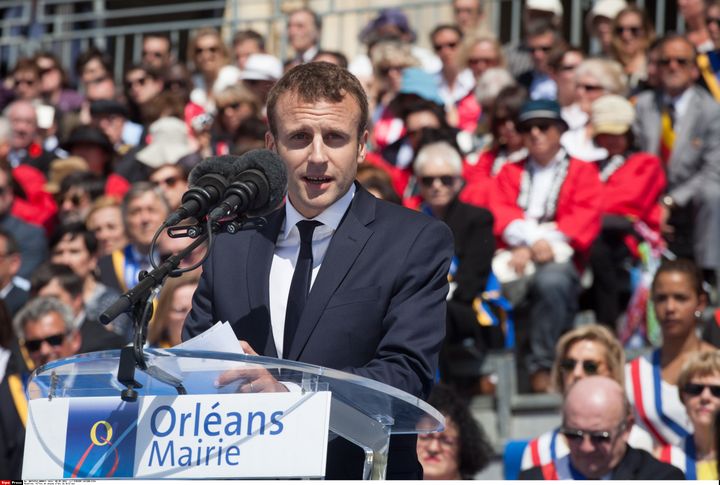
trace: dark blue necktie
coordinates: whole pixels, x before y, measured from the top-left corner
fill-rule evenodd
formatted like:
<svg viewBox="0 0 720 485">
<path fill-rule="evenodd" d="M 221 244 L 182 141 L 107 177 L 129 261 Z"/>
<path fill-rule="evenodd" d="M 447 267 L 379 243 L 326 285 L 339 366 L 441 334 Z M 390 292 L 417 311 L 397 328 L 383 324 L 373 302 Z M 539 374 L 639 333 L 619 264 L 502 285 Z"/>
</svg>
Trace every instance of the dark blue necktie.
<svg viewBox="0 0 720 485">
<path fill-rule="evenodd" d="M 287 358 L 294 337 L 310 291 L 313 264 L 312 245 L 312 238 L 315 227 L 323 224 L 317 221 L 303 220 L 296 224 L 300 234 L 300 249 L 292 279 L 288 297 L 284 329 L 283 352 L 283 358 Z"/>
</svg>

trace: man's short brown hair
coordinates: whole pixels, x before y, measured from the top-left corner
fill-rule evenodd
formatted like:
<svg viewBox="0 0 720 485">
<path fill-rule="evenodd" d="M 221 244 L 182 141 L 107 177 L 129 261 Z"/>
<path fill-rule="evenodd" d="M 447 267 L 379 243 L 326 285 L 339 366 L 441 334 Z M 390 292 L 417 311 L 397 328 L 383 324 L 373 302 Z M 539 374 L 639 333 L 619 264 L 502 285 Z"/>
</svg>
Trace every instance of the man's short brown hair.
<svg viewBox="0 0 720 485">
<path fill-rule="evenodd" d="M 356 100 L 360 109 L 360 118 L 358 124 L 358 138 L 367 130 L 368 116 L 368 103 L 366 94 L 358 79 L 347 70 L 338 66 L 325 62 L 312 62 L 294 67 L 283 76 L 273 87 L 269 93 L 267 103 L 267 113 L 269 128 L 273 136 L 277 136 L 276 114 L 275 110 L 279 98 L 286 93 L 298 96 L 301 101 L 312 103 L 323 100 L 339 104 L 347 94 Z"/>
</svg>

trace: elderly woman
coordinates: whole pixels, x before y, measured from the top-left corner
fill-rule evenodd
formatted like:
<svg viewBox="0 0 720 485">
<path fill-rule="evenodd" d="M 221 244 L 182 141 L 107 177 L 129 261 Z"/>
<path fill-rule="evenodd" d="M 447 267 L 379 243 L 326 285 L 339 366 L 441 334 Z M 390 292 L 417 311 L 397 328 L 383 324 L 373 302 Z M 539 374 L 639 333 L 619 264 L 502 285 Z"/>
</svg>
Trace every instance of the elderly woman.
<svg viewBox="0 0 720 485">
<path fill-rule="evenodd" d="M 620 11 L 614 21 L 612 37 L 612 49 L 615 59 L 622 64 L 624 72 L 628 77 L 629 87 L 633 90 L 640 88 L 642 83 L 647 80 L 647 50 L 654 40 L 654 27 L 647 14 L 646 10 L 632 5 Z"/>
<path fill-rule="evenodd" d="M 215 100 L 217 112 L 211 132 L 211 144 L 214 155 L 224 155 L 230 153 L 238 129 L 245 120 L 260 117 L 262 107 L 257 97 L 242 84 L 236 84 L 217 93 Z"/>
<path fill-rule="evenodd" d="M 577 66 L 575 73 L 576 105 L 584 114 L 584 121 L 579 120 L 576 128 L 568 130 L 562 135 L 561 142 L 571 156 L 586 161 L 594 161 L 605 157 L 606 152 L 593 144 L 591 129 L 589 122 L 592 102 L 604 95 L 609 94 L 625 95 L 627 90 L 626 78 L 621 65 L 615 61 L 603 59 L 587 59 Z"/>
<path fill-rule="evenodd" d="M 425 144 L 418 152 L 414 164 L 414 171 L 419 184 L 422 211 L 445 222 L 453 232 L 455 243 L 455 255 L 450 270 L 451 290 L 449 294 L 446 337 L 440 363 L 441 373 L 447 382 L 453 382 L 452 367 L 448 356 L 467 339 L 474 341 L 479 352 L 484 352 L 487 348 L 496 346 L 499 328 L 479 325 L 474 303 L 486 286 L 494 248 L 494 240 L 492 232 L 493 218 L 488 210 L 464 204 L 456 199 L 463 184 L 461 156 L 451 144 L 445 141 Z"/>
<path fill-rule="evenodd" d="M 718 480 L 717 455 L 717 439 L 714 420 L 720 409 L 720 351 L 696 353 L 687 360 L 678 379 L 679 397 L 695 430 L 678 447 L 666 445 L 656 449 L 657 458 L 681 469 L 688 480 Z"/>
<path fill-rule="evenodd" d="M 625 361 L 624 353 L 620 343 L 611 331 L 601 325 L 588 324 L 564 334 L 557 343 L 551 379 L 555 390 L 564 396 L 567 390 L 578 380 L 591 375 L 599 375 L 609 377 L 623 385 L 623 368 Z M 557 427 L 530 441 L 524 451 L 521 466 L 521 471 L 542 465 L 546 479 L 552 479 L 555 462 L 569 453 L 568 443 Z"/>
<path fill-rule="evenodd" d="M 488 464 L 492 455 L 492 450 L 482 429 L 473 417 L 466 403 L 447 386 L 440 384 L 434 387 L 428 400 L 429 404 L 441 412 L 445 418 L 446 424 L 444 431 L 436 433 L 420 434 L 417 441 L 417 448 L 418 458 L 423 468 L 423 480 L 448 480 L 471 479 Z"/>
<path fill-rule="evenodd" d="M 635 110 L 631 103 L 622 96 L 606 95 L 598 99 L 592 104 L 590 125 L 594 142 L 598 147 L 607 151 L 607 157 L 597 161 L 602 187 L 602 230 L 591 247 L 590 262 L 593 274 L 593 284 L 590 291 L 597 320 L 613 329 L 626 301 L 621 301 L 621 288 L 630 288 L 630 275 L 626 269 L 637 257 L 637 241 L 633 225 L 635 221 L 641 221 L 654 230 L 659 230 L 660 208 L 658 202 L 666 186 L 665 172 L 659 158 L 654 154 L 632 151 L 633 139 L 631 129 L 635 116 Z"/>
</svg>

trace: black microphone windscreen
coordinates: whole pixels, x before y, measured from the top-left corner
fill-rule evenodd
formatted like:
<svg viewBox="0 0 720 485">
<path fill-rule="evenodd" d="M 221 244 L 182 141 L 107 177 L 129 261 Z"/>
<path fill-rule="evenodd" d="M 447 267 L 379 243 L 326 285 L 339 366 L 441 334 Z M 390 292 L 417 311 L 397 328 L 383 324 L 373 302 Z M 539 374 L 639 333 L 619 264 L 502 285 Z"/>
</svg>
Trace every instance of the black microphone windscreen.
<svg viewBox="0 0 720 485">
<path fill-rule="evenodd" d="M 237 171 L 235 164 L 237 157 L 230 155 L 224 155 L 220 156 L 212 156 L 205 159 L 192 169 L 189 175 L 189 184 L 192 186 L 203 176 L 210 173 L 220 175 L 227 179 L 233 176 Z"/>
<path fill-rule="evenodd" d="M 236 174 L 239 174 L 247 170 L 254 169 L 261 171 L 267 178 L 269 187 L 269 194 L 267 202 L 260 207 L 253 209 L 252 215 L 257 216 L 263 215 L 271 212 L 278 207 L 283 200 L 287 192 L 287 176 L 285 164 L 275 152 L 267 149 L 256 149 L 247 152 L 239 157 L 235 157 L 235 166 Z"/>
</svg>

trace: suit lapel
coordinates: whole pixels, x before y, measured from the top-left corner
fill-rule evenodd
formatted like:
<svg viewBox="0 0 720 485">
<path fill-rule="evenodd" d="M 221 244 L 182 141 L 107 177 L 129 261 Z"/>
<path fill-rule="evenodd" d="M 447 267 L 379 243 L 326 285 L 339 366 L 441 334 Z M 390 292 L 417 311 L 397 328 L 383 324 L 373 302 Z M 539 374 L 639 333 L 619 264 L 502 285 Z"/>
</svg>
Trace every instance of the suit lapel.
<svg viewBox="0 0 720 485">
<path fill-rule="evenodd" d="M 374 219 L 376 200 L 356 184 L 357 191 L 346 214 L 332 238 L 318 274 L 310 292 L 306 306 L 290 349 L 287 355 L 290 360 L 298 360 L 301 353 L 318 322 L 328 302 L 353 265 L 373 231 L 366 226 Z"/>
<path fill-rule="evenodd" d="M 646 120 L 648 124 L 646 131 L 649 137 L 648 143 L 649 151 L 655 153 L 660 153 L 660 147 L 661 133 L 662 99 L 661 94 L 655 93 L 655 100 L 650 107 L 651 112 L 649 114 Z"/>
<path fill-rule="evenodd" d="M 690 94 L 691 96 L 681 122 L 679 123 L 676 134 L 675 143 L 669 166 L 672 168 L 674 163 L 676 166 L 682 160 L 686 160 L 685 153 L 692 141 L 692 137 L 699 115 L 702 111 L 701 99 L 693 89 Z"/>
<path fill-rule="evenodd" d="M 266 346 L 262 349 L 255 349 L 259 354 L 276 358 L 277 352 L 272 335 L 271 322 L 269 318 L 269 274 L 272 263 L 275 245 L 285 217 L 285 208 L 283 206 L 267 216 L 267 224 L 262 228 L 254 233 L 250 241 L 246 265 L 247 269 L 246 273 L 250 307 L 251 311 L 258 308 L 266 308 L 268 317 L 266 322 L 253 322 L 254 326 L 266 325 L 270 328 L 262 329 L 269 338 L 265 338 Z"/>
</svg>

